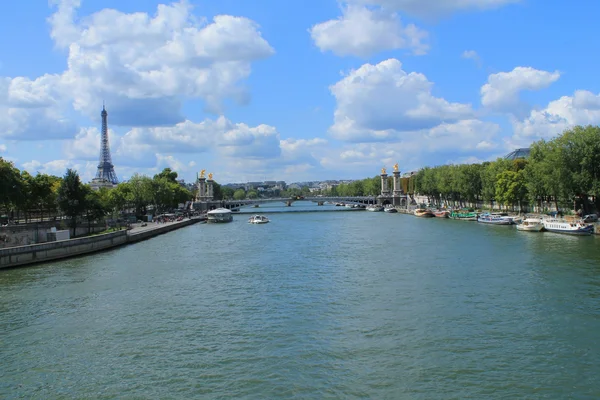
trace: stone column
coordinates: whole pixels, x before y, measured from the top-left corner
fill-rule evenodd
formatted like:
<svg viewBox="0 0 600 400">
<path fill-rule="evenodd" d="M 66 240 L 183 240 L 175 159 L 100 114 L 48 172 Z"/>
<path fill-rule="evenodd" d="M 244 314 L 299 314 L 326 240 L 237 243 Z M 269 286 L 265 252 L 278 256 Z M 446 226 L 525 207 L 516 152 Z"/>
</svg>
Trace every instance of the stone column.
<svg viewBox="0 0 600 400">
<path fill-rule="evenodd" d="M 393 174 L 393 204 L 398 207 L 401 203 L 402 188 L 401 185 L 400 171 L 394 171 Z"/>
<path fill-rule="evenodd" d="M 207 188 L 206 195 L 208 201 L 213 200 L 214 194 L 214 189 L 213 182 L 215 182 L 211 179 L 210 179 L 206 181 Z"/>
<path fill-rule="evenodd" d="M 381 176 L 381 196 L 384 197 L 389 197 L 390 195 L 389 189 L 388 186 L 388 181 L 387 177 L 388 177 L 387 173 L 382 173 Z"/>
<path fill-rule="evenodd" d="M 205 201 L 206 199 L 206 178 L 202 177 L 198 179 L 198 201 Z"/>
</svg>

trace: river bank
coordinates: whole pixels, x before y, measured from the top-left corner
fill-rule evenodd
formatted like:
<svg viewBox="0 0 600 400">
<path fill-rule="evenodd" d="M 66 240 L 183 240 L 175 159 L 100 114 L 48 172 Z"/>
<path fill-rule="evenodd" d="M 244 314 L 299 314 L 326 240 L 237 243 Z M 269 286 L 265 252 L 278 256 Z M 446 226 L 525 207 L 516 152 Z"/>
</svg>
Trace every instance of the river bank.
<svg viewBox="0 0 600 400">
<path fill-rule="evenodd" d="M 414 214 L 414 209 L 407 209 L 404 207 L 396 207 L 396 208 L 398 212 L 399 213 L 416 216 Z M 600 222 L 596 222 L 591 224 L 594 228 L 594 234 L 599 235 L 600 235 Z"/>
<path fill-rule="evenodd" d="M 151 223 L 145 226 L 137 226 L 128 231 L 124 230 L 92 236 L 52 242 L 6 248 L 0 249 L 0 269 L 18 267 L 87 254 L 110 249 L 130 243 L 136 243 L 201 221 L 201 218 L 192 218 L 180 221 L 158 224 Z"/>
</svg>

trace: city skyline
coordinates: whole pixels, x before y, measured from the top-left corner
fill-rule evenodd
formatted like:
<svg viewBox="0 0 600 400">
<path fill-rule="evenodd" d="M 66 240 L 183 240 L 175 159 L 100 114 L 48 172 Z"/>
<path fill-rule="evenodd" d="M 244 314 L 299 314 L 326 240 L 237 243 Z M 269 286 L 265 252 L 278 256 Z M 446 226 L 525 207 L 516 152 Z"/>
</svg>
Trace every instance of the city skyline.
<svg viewBox="0 0 600 400">
<path fill-rule="evenodd" d="M 113 0 L 53 0 L 50 7 L 30 7 L 24 2 L 11 2 L 0 18 L 0 33 L 13 39 L 0 45 L 0 156 L 28 171 L 63 175 L 67 167 L 75 168 L 87 183 L 97 174 L 103 99 L 110 114 L 108 131 L 113 163 L 122 181 L 136 172 L 152 176 L 168 166 L 187 182 L 193 182 L 198 171 L 205 168 L 220 183 L 280 180 L 290 182 L 360 179 L 370 177 L 398 162 L 403 173 L 423 166 L 493 160 L 542 138 L 549 139 L 575 124 L 600 124 L 600 84 L 593 77 L 598 51 L 586 27 L 591 26 L 599 4 L 549 6 L 541 0 L 472 0 L 463 2 L 400 0 L 309 0 L 301 4 L 264 0 L 248 3 L 241 0 L 172 2 L 135 0 L 124 5 Z"/>
</svg>

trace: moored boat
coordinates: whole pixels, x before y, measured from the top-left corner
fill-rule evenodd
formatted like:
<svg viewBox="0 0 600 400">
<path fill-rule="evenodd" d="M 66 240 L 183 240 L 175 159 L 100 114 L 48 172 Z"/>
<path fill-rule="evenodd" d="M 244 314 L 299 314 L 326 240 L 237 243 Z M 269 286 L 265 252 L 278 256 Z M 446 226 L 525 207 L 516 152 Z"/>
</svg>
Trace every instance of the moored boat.
<svg viewBox="0 0 600 400">
<path fill-rule="evenodd" d="M 434 213 L 430 210 L 426 209 L 423 209 L 419 208 L 414 211 L 414 215 L 418 217 L 422 217 L 426 218 L 435 217 Z"/>
<path fill-rule="evenodd" d="M 542 220 L 543 219 L 531 217 L 529 218 L 525 218 L 521 223 L 517 224 L 517 230 L 525 231 L 538 232 L 544 230 L 544 226 Z"/>
<path fill-rule="evenodd" d="M 384 208 L 384 212 L 389 213 L 397 213 L 398 211 L 395 207 L 391 206 L 389 206 Z"/>
<path fill-rule="evenodd" d="M 449 216 L 449 211 L 445 210 L 437 210 L 433 212 L 435 217 L 442 218 L 448 218 Z"/>
<path fill-rule="evenodd" d="M 367 206 L 366 210 L 368 211 L 375 212 L 379 212 L 384 211 L 384 207 L 373 205 L 369 205 L 371 206 Z"/>
<path fill-rule="evenodd" d="M 507 217 L 495 214 L 494 214 L 485 213 L 480 215 L 477 219 L 478 222 L 496 225 L 512 225 L 513 223 L 512 219 L 511 217 Z"/>
<path fill-rule="evenodd" d="M 593 225 L 587 224 L 580 220 L 570 220 L 554 218 L 543 219 L 542 223 L 545 230 L 550 232 L 567 234 L 576 235 L 591 235 L 593 232 Z"/>
<path fill-rule="evenodd" d="M 457 211 L 452 211 L 449 216 L 450 219 L 468 221 L 477 221 L 478 216 L 476 212 L 464 210 L 455 210 Z"/>
<path fill-rule="evenodd" d="M 255 215 L 251 217 L 250 217 L 248 222 L 252 224 L 264 224 L 270 222 L 270 221 L 266 216 L 262 215 Z"/>
<path fill-rule="evenodd" d="M 218 223 L 231 222 L 233 219 L 232 211 L 228 209 L 224 208 L 217 208 L 206 213 L 207 215 L 207 222 L 212 223 Z"/>
</svg>

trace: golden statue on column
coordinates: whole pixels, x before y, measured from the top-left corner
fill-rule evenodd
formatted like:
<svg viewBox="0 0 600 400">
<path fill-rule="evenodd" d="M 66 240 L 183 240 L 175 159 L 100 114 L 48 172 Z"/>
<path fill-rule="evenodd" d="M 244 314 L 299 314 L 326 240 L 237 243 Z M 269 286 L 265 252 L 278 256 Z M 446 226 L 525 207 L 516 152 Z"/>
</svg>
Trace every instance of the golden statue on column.
<svg viewBox="0 0 600 400">
<path fill-rule="evenodd" d="M 205 176 L 205 172 L 206 170 L 204 169 L 202 170 L 201 170 L 200 174 L 200 178 L 204 178 Z"/>
<path fill-rule="evenodd" d="M 394 168 L 394 172 L 398 172 L 399 171 L 399 167 L 397 162 L 393 167 Z"/>
<path fill-rule="evenodd" d="M 381 174 L 383 174 L 381 175 L 386 174 L 386 168 L 385 167 L 381 169 Z"/>
<path fill-rule="evenodd" d="M 214 174 L 210 173 L 208 175 L 208 180 L 212 180 L 213 179 L 213 175 Z"/>
</svg>

